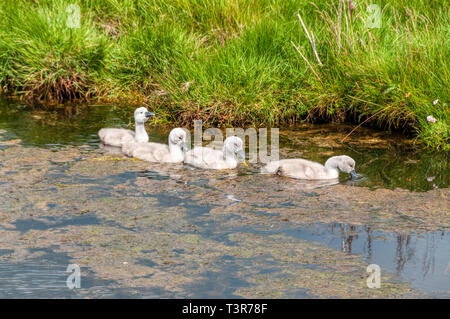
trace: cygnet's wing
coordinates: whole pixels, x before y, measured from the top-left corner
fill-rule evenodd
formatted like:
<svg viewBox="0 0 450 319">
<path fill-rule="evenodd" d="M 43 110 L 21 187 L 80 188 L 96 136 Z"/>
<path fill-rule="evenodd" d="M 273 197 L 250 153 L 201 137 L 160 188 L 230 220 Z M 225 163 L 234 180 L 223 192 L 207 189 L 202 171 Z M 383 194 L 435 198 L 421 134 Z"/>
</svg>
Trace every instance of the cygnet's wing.
<svg viewBox="0 0 450 319">
<path fill-rule="evenodd" d="M 156 161 L 160 162 L 167 161 L 167 160 L 170 155 L 170 150 L 168 146 L 169 145 L 157 143 L 150 143 L 153 144 L 153 155 Z"/>
<path fill-rule="evenodd" d="M 286 176 L 299 179 L 306 179 L 310 180 L 319 179 L 323 178 L 323 172 L 324 168 L 321 164 L 306 160 L 302 159 L 287 159 L 280 161 L 280 170 L 279 168 L 280 175 Z"/>
<path fill-rule="evenodd" d="M 138 143 L 132 153 L 134 157 L 144 160 L 152 162 L 158 162 L 162 161 L 167 154 L 169 154 L 169 148 L 167 145 L 158 143 Z"/>
<path fill-rule="evenodd" d="M 132 131 L 127 129 L 115 128 L 104 128 L 99 131 L 98 135 L 99 135 L 100 139 L 104 144 L 113 146 L 122 147 L 122 146 L 124 139 L 131 137 L 133 139 L 134 139 L 135 133 Z"/>
<path fill-rule="evenodd" d="M 205 147 L 196 147 L 187 153 L 185 157 L 185 163 L 198 167 L 203 168 L 212 168 L 216 166 L 218 162 L 223 161 L 223 153 L 220 151 Z"/>
<path fill-rule="evenodd" d="M 131 157 L 133 156 L 133 152 L 135 148 L 136 148 L 138 143 L 135 141 L 135 137 L 130 135 L 126 135 L 128 136 L 124 136 L 122 140 L 122 147 L 121 149 L 123 154 L 124 154 Z"/>
</svg>

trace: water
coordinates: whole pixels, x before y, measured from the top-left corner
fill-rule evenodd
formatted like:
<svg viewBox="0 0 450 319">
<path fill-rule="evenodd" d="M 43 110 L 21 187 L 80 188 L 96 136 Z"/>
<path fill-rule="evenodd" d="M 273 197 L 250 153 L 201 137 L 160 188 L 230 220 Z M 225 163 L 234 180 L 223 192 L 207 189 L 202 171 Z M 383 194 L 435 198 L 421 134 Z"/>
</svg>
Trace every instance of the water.
<svg viewBox="0 0 450 319">
<path fill-rule="evenodd" d="M 365 177 L 356 183 L 343 174 L 338 185 L 291 180 L 275 176 L 260 176 L 258 164 L 239 168 L 237 172 L 215 172 L 190 169 L 186 167 L 154 164 L 124 160 L 118 155 L 99 150 L 97 132 L 102 127 L 130 127 L 132 107 L 80 105 L 45 112 L 0 100 L 0 144 L 5 156 L 0 165 L 0 193 L 3 199 L 0 208 L 0 297 L 10 298 L 33 297 L 43 298 L 126 297 L 153 298 L 332 297 L 348 297 L 350 289 L 356 297 L 394 297 L 398 290 L 409 294 L 404 285 L 425 297 L 450 298 L 450 250 L 448 193 L 449 173 L 447 154 L 413 151 L 411 141 L 394 134 L 381 133 L 362 128 L 342 142 L 352 127 L 331 125 L 300 126 L 294 129 L 279 131 L 282 157 L 301 157 L 323 162 L 331 155 L 347 154 L 356 160 L 357 171 Z M 365 281 L 365 267 L 373 262 L 379 265 L 386 284 L 381 296 L 355 283 Z M 69 290 L 66 286 L 66 266 L 71 263 L 82 263 L 82 289 Z M 148 129 L 152 141 L 166 142 L 169 129 L 154 126 Z M 344 290 L 323 288 L 329 274 Z"/>
<path fill-rule="evenodd" d="M 302 125 L 290 130 L 280 130 L 280 145 L 288 158 L 297 156 L 324 163 L 332 152 L 349 155 L 356 160 L 358 173 L 362 173 L 366 178 L 356 186 L 384 187 L 392 189 L 397 187 L 415 191 L 426 191 L 431 189 L 448 187 L 450 182 L 449 175 L 450 168 L 448 154 L 413 150 L 413 140 L 406 140 L 397 133 L 386 133 L 360 128 L 341 143 L 337 144 L 351 131 L 352 127 L 343 125 Z M 7 140 L 20 139 L 23 146 L 36 146 L 57 149 L 66 145 L 84 146 L 88 149 L 98 149 L 98 130 L 103 127 L 123 127 L 133 129 L 133 107 L 75 105 L 71 107 L 54 108 L 50 111 L 32 110 L 28 107 L 15 103 L 9 104 L 4 100 L 0 100 L 0 126 L 5 132 L 2 139 Z M 170 128 L 147 126 L 152 141 L 166 143 Z"/>
</svg>

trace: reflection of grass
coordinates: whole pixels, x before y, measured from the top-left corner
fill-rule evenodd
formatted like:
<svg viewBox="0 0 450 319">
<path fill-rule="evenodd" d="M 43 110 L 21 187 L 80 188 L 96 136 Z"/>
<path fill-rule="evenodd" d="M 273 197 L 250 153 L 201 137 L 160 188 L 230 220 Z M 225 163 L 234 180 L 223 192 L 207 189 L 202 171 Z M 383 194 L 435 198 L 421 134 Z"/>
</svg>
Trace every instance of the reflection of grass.
<svg viewBox="0 0 450 319">
<path fill-rule="evenodd" d="M 400 188 L 418 191 L 425 191 L 433 189 L 435 185 L 440 188 L 449 186 L 449 172 L 448 159 L 445 153 L 435 153 L 427 154 L 423 153 L 411 154 L 408 155 L 393 151 L 390 152 L 382 151 L 373 152 L 367 151 L 362 155 L 352 154 L 352 157 L 356 159 L 357 165 L 360 163 L 358 172 L 363 173 L 367 178 L 363 185 L 379 188 L 380 187 L 393 189 Z M 416 161 L 408 161 L 408 158 L 414 158 Z M 430 182 L 426 179 L 430 177 L 434 177 Z"/>
<path fill-rule="evenodd" d="M 449 150 L 449 64 L 450 56 L 448 23 L 450 8 L 446 2 L 381 0 L 377 2 L 382 10 L 381 28 L 368 28 L 369 15 L 365 3 L 359 2 L 351 15 L 348 9 L 348 1 L 331 1 L 300 2 L 292 0 L 229 0 L 147 0 L 129 1 L 107 0 L 74 0 L 70 2 L 81 6 L 81 28 L 67 29 L 66 1 L 49 1 L 6 0 L 0 3 L 0 81 L 3 91 L 43 101 L 83 98 L 95 95 L 103 97 L 145 101 L 156 106 L 160 118 L 185 123 L 199 117 L 213 125 L 286 124 L 301 120 L 366 122 L 382 128 L 390 127 L 414 131 L 419 141 L 430 148 Z M 301 13 L 306 26 L 314 35 L 321 67 L 311 47 L 310 42 L 296 15 L 297 11 Z M 433 124 L 426 121 L 429 114 L 438 121 Z M 300 57 L 291 41 L 306 58 Z M 430 102 L 439 99 L 435 106 Z"/>
</svg>

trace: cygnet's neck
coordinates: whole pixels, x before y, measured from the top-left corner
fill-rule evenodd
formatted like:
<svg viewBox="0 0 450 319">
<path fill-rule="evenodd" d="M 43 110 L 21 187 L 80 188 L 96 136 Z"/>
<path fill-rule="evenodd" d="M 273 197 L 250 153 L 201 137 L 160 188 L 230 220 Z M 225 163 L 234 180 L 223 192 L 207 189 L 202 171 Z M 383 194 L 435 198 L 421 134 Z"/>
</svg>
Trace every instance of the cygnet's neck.
<svg viewBox="0 0 450 319">
<path fill-rule="evenodd" d="M 149 140 L 148 134 L 147 134 L 144 123 L 139 122 L 135 122 L 135 138 L 136 142 L 148 142 Z"/>
<path fill-rule="evenodd" d="M 337 178 L 339 177 L 338 162 L 335 157 L 330 157 L 326 162 L 324 166 L 326 171 L 326 174 L 331 178 Z"/>
<path fill-rule="evenodd" d="M 222 152 L 223 152 L 223 159 L 228 163 L 231 165 L 235 165 L 237 162 L 236 156 L 234 152 L 227 147 L 227 145 L 224 145 Z"/>
<path fill-rule="evenodd" d="M 184 160 L 184 155 L 183 151 L 180 146 L 169 142 L 169 149 L 170 155 L 173 161 L 178 162 L 180 162 Z"/>
</svg>

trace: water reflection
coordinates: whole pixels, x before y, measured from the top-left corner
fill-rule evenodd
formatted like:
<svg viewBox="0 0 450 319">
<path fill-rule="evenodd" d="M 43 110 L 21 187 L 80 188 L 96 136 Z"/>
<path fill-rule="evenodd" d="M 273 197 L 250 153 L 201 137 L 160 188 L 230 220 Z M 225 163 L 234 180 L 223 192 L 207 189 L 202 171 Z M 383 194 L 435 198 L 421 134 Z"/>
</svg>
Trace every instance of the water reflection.
<svg viewBox="0 0 450 319">
<path fill-rule="evenodd" d="M 364 178 L 352 181 L 342 174 L 341 182 L 357 186 L 392 188 L 398 187 L 418 191 L 423 191 L 439 188 L 448 187 L 450 181 L 449 174 L 448 155 L 444 153 L 422 152 L 413 149 L 411 141 L 405 140 L 399 135 L 374 131 L 369 129 L 361 128 L 342 143 L 340 141 L 353 127 L 344 125 L 301 125 L 291 130 L 280 130 L 280 154 L 282 158 L 300 157 L 323 163 L 331 156 L 345 154 L 355 159 L 358 173 L 363 174 Z M 97 133 L 101 127 L 124 127 L 133 129 L 133 106 L 91 105 L 74 105 L 70 107 L 56 107 L 50 111 L 31 110 L 30 107 L 0 99 L 0 128 L 4 129 L 0 136 L 0 140 L 9 140 L 20 139 L 23 145 L 57 148 L 67 145 L 88 146 L 97 150 L 99 141 Z M 170 128 L 160 128 L 147 125 L 151 141 L 166 143 Z M 250 174 L 260 172 L 257 167 L 256 170 L 240 171 L 240 174 Z M 311 185 L 304 185 L 309 189 Z"/>
<path fill-rule="evenodd" d="M 113 146 L 107 145 L 105 145 L 101 143 L 100 142 L 99 147 L 100 149 L 111 155 L 119 155 L 123 154 L 121 149 L 122 148 Z"/>
<path fill-rule="evenodd" d="M 288 231 L 288 234 L 301 238 L 320 242 L 330 247 L 338 249 L 348 254 L 361 254 L 368 264 L 374 263 L 379 265 L 383 271 L 390 271 L 396 274 L 400 280 L 407 280 L 416 288 L 424 291 L 430 294 L 434 293 L 443 297 L 450 297 L 450 271 L 445 271 L 450 261 L 450 252 L 448 244 L 450 240 L 449 232 L 441 231 L 421 234 L 417 233 L 408 234 L 390 233 L 374 231 L 368 225 L 360 226 L 335 223 L 333 224 L 316 224 L 298 226 L 296 231 Z"/>
</svg>

